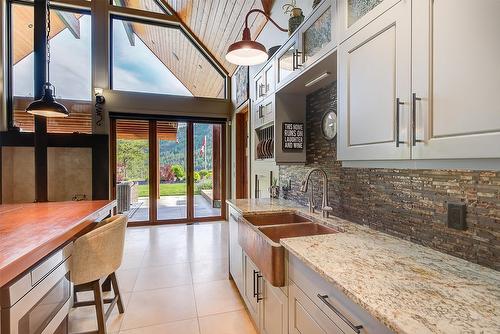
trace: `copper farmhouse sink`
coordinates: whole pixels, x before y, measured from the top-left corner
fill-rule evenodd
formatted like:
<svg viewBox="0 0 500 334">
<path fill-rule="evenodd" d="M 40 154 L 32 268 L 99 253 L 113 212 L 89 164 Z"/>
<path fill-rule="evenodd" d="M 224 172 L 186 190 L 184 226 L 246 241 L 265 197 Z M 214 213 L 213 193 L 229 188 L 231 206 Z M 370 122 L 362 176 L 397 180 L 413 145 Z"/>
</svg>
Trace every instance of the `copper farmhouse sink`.
<svg viewBox="0 0 500 334">
<path fill-rule="evenodd" d="M 286 225 L 274 226 L 262 227 L 258 229 L 271 240 L 276 243 L 279 243 L 279 240 L 283 238 L 289 238 L 296 237 L 317 235 L 328 234 L 336 233 L 337 231 L 329 227 L 320 224 L 314 223 L 300 223 L 302 224 Z"/>
<path fill-rule="evenodd" d="M 285 252 L 284 247 L 279 243 L 280 239 L 287 238 L 325 234 L 329 234 L 339 232 L 334 229 L 313 222 L 309 219 L 293 213 L 278 213 L 274 214 L 263 214 L 245 215 L 240 218 L 238 222 L 238 240 L 240 245 L 246 253 L 259 269 L 261 273 L 269 283 L 276 287 L 285 286 L 285 262 L 284 258 Z"/>
<path fill-rule="evenodd" d="M 281 213 L 261 214 L 245 215 L 244 218 L 251 224 L 255 226 L 290 224 L 309 222 L 311 222 L 311 220 L 307 218 L 301 216 L 295 213 L 287 212 L 279 212 Z"/>
</svg>

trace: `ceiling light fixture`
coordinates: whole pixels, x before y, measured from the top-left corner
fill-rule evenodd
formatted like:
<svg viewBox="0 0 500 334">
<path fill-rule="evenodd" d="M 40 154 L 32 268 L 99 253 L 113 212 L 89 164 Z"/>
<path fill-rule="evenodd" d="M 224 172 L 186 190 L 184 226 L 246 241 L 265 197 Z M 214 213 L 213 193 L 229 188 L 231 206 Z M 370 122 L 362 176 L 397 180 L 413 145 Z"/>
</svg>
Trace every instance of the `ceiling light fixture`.
<svg viewBox="0 0 500 334">
<path fill-rule="evenodd" d="M 47 73 L 46 78 L 47 80 L 43 87 L 44 92 L 41 99 L 33 101 L 25 110 L 29 113 L 35 115 L 47 117 L 65 117 L 69 116 L 69 112 L 65 106 L 55 100 L 55 87 L 50 82 L 50 30 L 51 26 L 50 15 L 50 1 L 46 0 L 46 4 L 47 16 L 46 14 L 47 26 L 46 42 L 47 64 Z"/>
<path fill-rule="evenodd" d="M 245 18 L 245 26 L 243 33 L 242 40 L 234 43 L 229 46 L 227 53 L 225 57 L 228 62 L 238 65 L 249 66 L 260 64 L 266 62 L 268 59 L 268 54 L 266 48 L 259 42 L 251 40 L 251 33 L 248 24 L 248 18 L 251 13 L 256 12 L 261 13 L 281 31 L 287 32 L 288 30 L 280 27 L 270 16 L 260 9 L 252 9 L 247 14 Z"/>
</svg>

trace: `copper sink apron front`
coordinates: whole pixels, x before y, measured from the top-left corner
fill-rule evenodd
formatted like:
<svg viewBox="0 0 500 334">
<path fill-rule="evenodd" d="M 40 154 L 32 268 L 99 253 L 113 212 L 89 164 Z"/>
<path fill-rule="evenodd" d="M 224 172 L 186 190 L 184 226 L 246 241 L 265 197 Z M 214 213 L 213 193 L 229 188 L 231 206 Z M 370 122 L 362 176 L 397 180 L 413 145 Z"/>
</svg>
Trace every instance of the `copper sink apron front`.
<svg viewBox="0 0 500 334">
<path fill-rule="evenodd" d="M 285 274 L 284 247 L 279 243 L 279 239 L 294 237 L 336 233 L 338 231 L 320 224 L 314 223 L 308 219 L 302 222 L 297 221 L 294 217 L 293 222 L 285 224 L 281 224 L 276 220 L 272 223 L 265 224 L 259 219 L 256 220 L 257 224 L 254 225 L 243 217 L 238 220 L 238 242 L 245 252 L 259 269 L 266 280 L 275 287 L 281 287 L 285 285 Z M 271 223 L 276 218 L 271 214 L 265 214 Z"/>
</svg>

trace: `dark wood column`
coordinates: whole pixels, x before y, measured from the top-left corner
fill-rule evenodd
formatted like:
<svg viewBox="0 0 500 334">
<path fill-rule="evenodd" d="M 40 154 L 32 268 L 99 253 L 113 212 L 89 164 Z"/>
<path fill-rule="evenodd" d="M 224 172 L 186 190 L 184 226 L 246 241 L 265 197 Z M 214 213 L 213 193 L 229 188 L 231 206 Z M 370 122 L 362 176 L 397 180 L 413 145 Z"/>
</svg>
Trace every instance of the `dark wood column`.
<svg viewBox="0 0 500 334">
<path fill-rule="evenodd" d="M 43 93 L 43 88 L 46 81 L 47 73 L 47 55 L 46 46 L 47 48 L 46 37 L 47 30 L 46 23 L 46 17 L 47 13 L 46 6 L 46 0 L 35 0 L 34 7 L 34 94 L 35 100 L 40 99 Z M 48 144 L 47 129 L 47 121 L 45 117 L 35 116 L 35 129 L 34 144 L 35 166 L 35 202 L 44 202 L 48 201 L 48 185 L 47 148 Z"/>
</svg>

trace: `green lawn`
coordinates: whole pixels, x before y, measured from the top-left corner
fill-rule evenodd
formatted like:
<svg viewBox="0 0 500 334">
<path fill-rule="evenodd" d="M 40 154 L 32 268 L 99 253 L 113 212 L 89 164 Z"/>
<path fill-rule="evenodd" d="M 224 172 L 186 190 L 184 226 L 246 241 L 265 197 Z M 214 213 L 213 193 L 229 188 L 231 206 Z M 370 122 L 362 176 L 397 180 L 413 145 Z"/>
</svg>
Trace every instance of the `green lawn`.
<svg viewBox="0 0 500 334">
<path fill-rule="evenodd" d="M 185 183 L 173 183 L 171 184 L 160 184 L 160 196 L 177 196 L 186 195 L 187 188 Z M 138 185 L 138 197 L 147 197 L 149 193 L 149 185 Z M 200 194 L 199 190 L 195 188 L 195 195 Z"/>
</svg>

